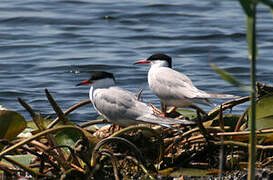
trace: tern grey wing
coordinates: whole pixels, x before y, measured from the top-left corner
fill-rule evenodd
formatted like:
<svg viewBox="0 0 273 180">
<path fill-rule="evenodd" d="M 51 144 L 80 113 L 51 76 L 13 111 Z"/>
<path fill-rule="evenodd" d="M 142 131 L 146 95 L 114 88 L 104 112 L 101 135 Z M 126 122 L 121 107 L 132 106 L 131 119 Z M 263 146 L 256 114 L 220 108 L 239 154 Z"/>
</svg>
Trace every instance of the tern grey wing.
<svg viewBox="0 0 273 180">
<path fill-rule="evenodd" d="M 157 69 L 158 70 L 152 72 L 150 82 L 149 82 L 151 89 L 153 89 L 154 93 L 158 95 L 160 98 L 160 96 L 164 96 L 166 98 L 187 98 L 191 99 L 196 98 L 209 98 L 209 95 L 205 92 L 196 88 L 193 84 L 191 80 L 185 75 L 174 70 L 170 68 L 165 67 L 161 67 Z"/>
<path fill-rule="evenodd" d="M 134 122 L 133 121 L 138 121 L 137 119 L 144 114 L 148 114 L 152 113 L 152 111 L 146 104 L 141 102 L 137 100 L 136 96 L 132 93 L 126 90 L 122 89 L 118 87 L 110 87 L 112 88 L 102 89 L 97 89 L 94 93 L 94 103 L 97 110 L 108 119 L 113 122 L 118 122 L 123 121 L 125 125 L 126 121 L 132 121 L 127 124 L 137 124 L 137 122 L 132 123 Z"/>
<path fill-rule="evenodd" d="M 151 107 L 142 102 L 137 100 L 135 95 L 130 92 L 117 87 L 112 87 L 107 89 L 99 89 L 94 92 L 96 109 L 109 120 L 113 122 L 122 126 L 127 126 L 135 124 L 144 123 L 158 124 L 163 126 L 170 127 L 168 125 L 178 124 L 182 124 L 187 125 L 194 124 L 196 123 L 191 121 L 185 120 L 177 120 L 165 118 L 160 117 L 155 115 Z"/>
<path fill-rule="evenodd" d="M 172 94 L 175 97 L 179 98 L 197 99 L 214 98 L 234 98 L 239 97 L 229 94 L 222 94 L 206 92 L 199 89 L 195 87 L 191 80 L 185 75 L 172 69 L 164 67 L 159 68 L 156 73 L 157 73 L 154 77 L 157 82 L 157 86 L 158 86 L 156 89 L 160 90 L 160 93 L 167 96 L 168 94 Z M 204 103 L 205 104 L 211 104 L 207 99 Z"/>
</svg>

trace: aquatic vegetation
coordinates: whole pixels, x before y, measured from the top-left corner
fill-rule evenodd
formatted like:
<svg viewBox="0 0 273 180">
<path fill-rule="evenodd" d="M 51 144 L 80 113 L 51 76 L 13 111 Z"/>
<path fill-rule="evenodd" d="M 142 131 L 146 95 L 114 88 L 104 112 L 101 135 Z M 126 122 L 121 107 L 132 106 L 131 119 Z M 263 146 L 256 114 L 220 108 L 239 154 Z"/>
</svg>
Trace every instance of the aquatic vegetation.
<svg viewBox="0 0 273 180">
<path fill-rule="evenodd" d="M 89 121 L 78 126 L 69 120 L 66 115 L 91 102 L 88 100 L 82 101 L 63 112 L 47 89 L 45 91 L 47 98 L 58 117 L 54 120 L 46 119 L 40 114 L 36 114 L 26 102 L 19 97 L 19 101 L 31 115 L 32 120 L 27 122 L 16 112 L 16 116 L 24 126 L 14 125 L 6 128 L 8 132 L 10 128 L 16 130 L 13 137 L 9 136 L 2 136 L 0 158 L 1 173 L 3 177 L 10 178 L 27 177 L 41 179 L 103 179 L 156 179 L 160 177 L 203 176 L 217 176 L 220 171 L 219 166 L 221 162 L 224 172 L 238 170 L 244 170 L 248 163 L 249 131 L 249 124 L 248 120 L 251 115 L 251 108 L 247 108 L 240 116 L 226 112 L 232 108 L 248 101 L 250 97 L 243 97 L 228 101 L 204 114 L 190 110 L 181 109 L 166 115 L 177 118 L 183 116 L 197 122 L 197 125 L 182 127 L 178 125 L 173 129 L 147 124 L 132 126 L 120 129 L 109 130 L 109 126 L 95 126 L 107 122 L 101 119 Z M 272 111 L 273 88 L 257 83 L 259 99 L 256 103 L 257 113 L 257 124 L 259 128 L 256 132 L 257 136 L 257 156 L 259 160 L 256 164 L 258 168 L 270 167 L 272 159 L 273 139 Z M 14 119 L 14 114 L 6 115 L 6 109 L 2 109 L 0 113 L 0 120 L 4 118 L 0 123 L 0 127 L 4 126 L 4 122 Z"/>
</svg>

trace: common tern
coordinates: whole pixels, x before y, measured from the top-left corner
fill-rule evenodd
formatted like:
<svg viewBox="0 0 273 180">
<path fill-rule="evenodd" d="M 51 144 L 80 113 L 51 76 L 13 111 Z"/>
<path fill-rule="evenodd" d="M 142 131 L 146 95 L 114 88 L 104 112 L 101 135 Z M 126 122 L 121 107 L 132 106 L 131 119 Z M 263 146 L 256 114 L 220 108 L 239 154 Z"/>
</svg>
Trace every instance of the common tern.
<svg viewBox="0 0 273 180">
<path fill-rule="evenodd" d="M 178 124 L 182 124 L 186 125 L 195 124 L 193 121 L 176 119 L 163 118 L 154 114 L 153 109 L 149 106 L 142 102 L 138 100 L 136 96 L 131 92 L 121 88 L 115 85 L 115 79 L 113 74 L 107 72 L 101 71 L 97 71 L 92 73 L 90 79 L 84 81 L 76 85 L 78 86 L 83 85 L 91 85 L 89 96 L 95 110 L 110 122 L 116 125 L 124 127 L 137 124 L 144 123 L 156 124 L 167 127 L 171 127 L 171 125 Z"/>
<path fill-rule="evenodd" d="M 155 54 L 146 59 L 137 61 L 137 62 L 133 64 L 150 64 L 151 66 L 148 73 L 148 83 L 150 88 L 155 95 L 160 99 L 161 105 L 161 109 L 163 113 L 162 116 L 166 116 L 167 106 L 182 107 L 193 107 L 198 108 L 195 103 L 199 104 L 212 105 L 214 104 L 208 99 L 213 98 L 231 98 L 238 97 L 233 95 L 227 94 L 223 94 L 211 93 L 203 91 L 195 87 L 191 80 L 184 74 L 179 72 L 172 69 L 172 59 L 170 56 L 163 54 Z"/>
</svg>

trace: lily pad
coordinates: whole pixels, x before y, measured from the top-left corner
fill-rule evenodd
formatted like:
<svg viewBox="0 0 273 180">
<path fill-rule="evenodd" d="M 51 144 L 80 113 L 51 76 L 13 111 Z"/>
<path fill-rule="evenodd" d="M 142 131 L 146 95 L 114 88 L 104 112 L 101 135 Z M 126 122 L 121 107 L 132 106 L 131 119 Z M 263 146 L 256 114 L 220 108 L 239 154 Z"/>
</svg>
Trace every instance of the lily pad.
<svg viewBox="0 0 273 180">
<path fill-rule="evenodd" d="M 185 176 L 194 177 L 200 177 L 198 178 L 202 177 L 209 176 L 211 173 L 212 175 L 211 170 L 206 170 L 190 168 L 181 168 L 173 171 L 173 168 L 167 168 L 169 169 L 162 170 L 159 172 L 161 175 L 174 177 L 181 177 Z"/>
<path fill-rule="evenodd" d="M 26 121 L 24 117 L 20 114 L 14 111 L 13 111 L 6 109 L 1 108 L 0 113 L 0 139 L 11 139 L 15 137 L 20 133 L 26 128 Z"/>
<path fill-rule="evenodd" d="M 72 148 L 74 148 L 75 144 L 81 136 L 81 132 L 77 130 L 67 129 L 65 129 L 57 133 L 55 137 L 56 139 L 57 144 L 59 145 L 63 145 L 68 146 Z M 69 155 L 70 153 L 70 152 L 66 147 L 65 150 Z"/>
<path fill-rule="evenodd" d="M 10 157 L 8 158 L 12 159 L 17 162 L 26 166 L 30 166 L 30 164 L 33 158 L 37 157 L 36 156 L 29 154 L 25 154 L 27 155 L 11 155 L 13 156 L 9 155 L 6 157 Z M 9 163 L 9 162 L 5 160 L 1 160 L 4 162 Z"/>
<path fill-rule="evenodd" d="M 258 100 L 255 105 L 256 107 L 256 129 L 263 129 L 272 128 L 273 126 L 273 95 L 271 94 L 263 97 Z M 250 107 L 248 111 L 248 115 L 251 119 L 251 108 Z"/>
</svg>

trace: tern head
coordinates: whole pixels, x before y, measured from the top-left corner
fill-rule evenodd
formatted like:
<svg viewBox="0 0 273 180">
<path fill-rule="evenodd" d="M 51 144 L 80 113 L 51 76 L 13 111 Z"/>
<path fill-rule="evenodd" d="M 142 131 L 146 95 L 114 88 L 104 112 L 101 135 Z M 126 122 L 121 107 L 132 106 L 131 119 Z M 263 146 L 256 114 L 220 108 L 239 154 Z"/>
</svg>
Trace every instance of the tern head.
<svg viewBox="0 0 273 180">
<path fill-rule="evenodd" d="M 107 86 L 114 85 L 115 83 L 115 79 L 113 74 L 108 72 L 100 71 L 95 71 L 91 73 L 91 77 L 89 79 L 82 82 L 76 85 L 77 86 L 85 85 L 100 86 Z"/>
<path fill-rule="evenodd" d="M 157 54 L 154 54 L 147 59 L 141 60 L 140 60 L 133 64 L 148 64 L 150 63 L 153 67 L 153 65 L 164 66 L 171 68 L 172 68 L 172 58 L 169 56 L 164 54 L 160 54 L 161 53 Z"/>
</svg>

